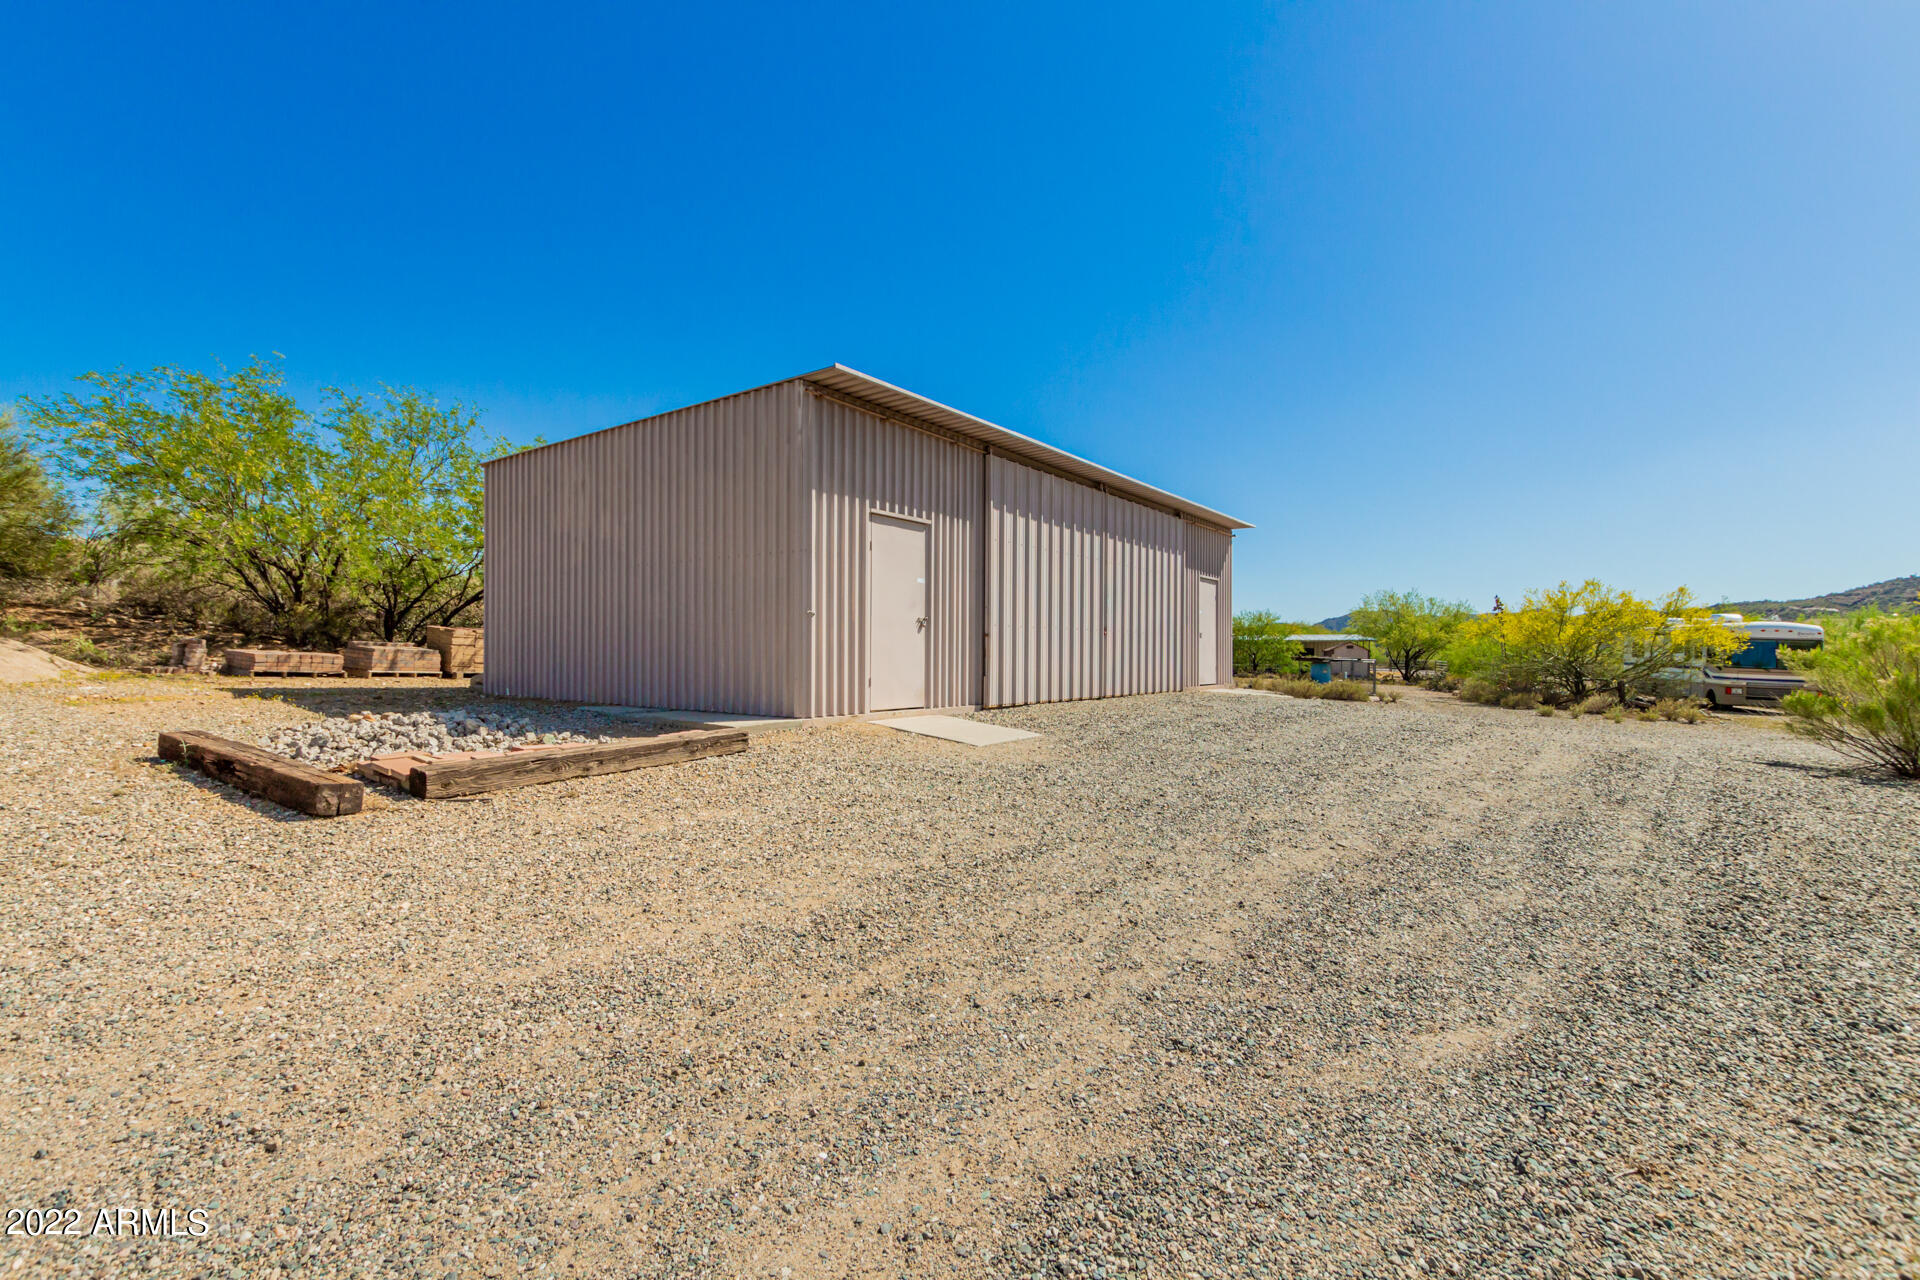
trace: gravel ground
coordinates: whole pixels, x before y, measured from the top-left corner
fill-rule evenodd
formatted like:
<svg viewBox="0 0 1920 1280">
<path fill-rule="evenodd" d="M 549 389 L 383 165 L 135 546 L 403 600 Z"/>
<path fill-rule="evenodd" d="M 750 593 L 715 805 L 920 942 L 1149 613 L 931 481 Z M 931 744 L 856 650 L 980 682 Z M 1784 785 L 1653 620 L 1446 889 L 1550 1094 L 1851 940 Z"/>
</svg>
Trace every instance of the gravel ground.
<svg viewBox="0 0 1920 1280">
<path fill-rule="evenodd" d="M 1914 1272 L 1918 788 L 1864 779 L 1770 726 L 1546 719 L 1416 694 L 1393 706 L 1200 693 L 992 713 L 1044 738 L 981 751 L 861 724 L 758 736 L 745 754 L 450 803 L 384 795 L 352 819 L 301 819 L 152 760 L 158 729 L 200 727 L 244 738 L 346 712 L 488 705 L 466 689 L 125 680 L 0 689 L 0 843 L 10 862 L 0 897 L 0 1184 L 9 1208 L 168 1207 L 208 1212 L 204 1239 L 0 1237 L 0 1266 L 23 1274 L 298 1275 L 1889 1276 Z M 534 726 L 623 733 L 582 716 L 523 706 Z"/>
<path fill-rule="evenodd" d="M 538 725 L 525 712 L 465 704 L 453 708 L 411 711 L 355 712 L 273 730 L 262 737 L 261 745 L 301 762 L 323 767 L 365 760 L 382 755 L 406 752 L 459 752 L 497 750 L 517 745 L 573 743 L 608 740 L 608 734 L 580 734 L 550 725 L 552 715 L 540 715 Z"/>
</svg>

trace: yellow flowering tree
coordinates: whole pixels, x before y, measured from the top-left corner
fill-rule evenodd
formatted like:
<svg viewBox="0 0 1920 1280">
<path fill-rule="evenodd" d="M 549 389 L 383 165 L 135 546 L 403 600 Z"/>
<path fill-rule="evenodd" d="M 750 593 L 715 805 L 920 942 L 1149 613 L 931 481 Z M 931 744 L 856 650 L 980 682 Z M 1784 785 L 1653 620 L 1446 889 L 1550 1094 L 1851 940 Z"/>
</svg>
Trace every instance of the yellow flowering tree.
<svg viewBox="0 0 1920 1280">
<path fill-rule="evenodd" d="M 1499 649 L 1496 679 L 1506 688 L 1535 692 L 1551 700 L 1574 702 L 1596 693 L 1611 693 L 1623 701 L 1658 690 L 1673 670 L 1698 659 L 1723 660 L 1746 646 L 1746 637 L 1720 622 L 1683 587 L 1659 599 L 1645 599 L 1590 579 L 1576 586 L 1563 582 L 1553 588 L 1528 593 L 1522 606 L 1504 613 L 1482 615 L 1467 625 L 1467 641 L 1477 642 L 1483 653 Z"/>
</svg>

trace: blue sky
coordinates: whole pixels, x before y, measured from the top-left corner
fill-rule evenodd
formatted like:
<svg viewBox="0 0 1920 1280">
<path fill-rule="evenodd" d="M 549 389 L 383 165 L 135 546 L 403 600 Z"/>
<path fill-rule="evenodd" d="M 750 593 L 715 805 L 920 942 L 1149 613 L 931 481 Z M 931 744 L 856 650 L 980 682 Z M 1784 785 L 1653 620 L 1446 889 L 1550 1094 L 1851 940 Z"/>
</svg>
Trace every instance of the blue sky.
<svg viewBox="0 0 1920 1280">
<path fill-rule="evenodd" d="M 407 383 L 473 402 L 506 435 L 561 437 L 840 361 L 1252 520 L 1236 551 L 1236 603 L 1314 619 L 1385 585 L 1472 599 L 1586 575 L 1649 591 L 1685 582 L 1709 597 L 1806 594 L 1920 570 L 1920 7 L 1905 5 L 1219 5 L 1181 6 L 532 6 L 10 6 L 0 25 L 0 396 L 51 394 L 84 369 L 283 354 L 295 385 Z"/>
</svg>

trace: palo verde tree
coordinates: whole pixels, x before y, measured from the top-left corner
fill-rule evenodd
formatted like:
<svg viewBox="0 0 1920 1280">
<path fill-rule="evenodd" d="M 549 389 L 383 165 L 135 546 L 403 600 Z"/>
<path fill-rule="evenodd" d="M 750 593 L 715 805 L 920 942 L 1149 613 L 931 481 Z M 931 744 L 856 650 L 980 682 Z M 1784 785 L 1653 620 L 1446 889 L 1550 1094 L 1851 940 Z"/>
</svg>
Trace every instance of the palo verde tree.
<svg viewBox="0 0 1920 1280">
<path fill-rule="evenodd" d="M 387 388 L 375 399 L 340 389 L 330 390 L 326 421 L 342 458 L 338 482 L 349 496 L 356 522 L 349 541 L 349 572 L 354 591 L 370 610 L 372 623 L 384 639 L 418 639 L 426 626 L 453 622 L 482 602 L 482 463 L 479 418 L 457 402 L 441 405 L 416 390 Z M 505 442 L 494 440 L 487 447 L 504 450 Z"/>
<path fill-rule="evenodd" d="M 1350 615 L 1349 629 L 1372 639 L 1382 655 L 1410 683 L 1452 640 L 1461 627 L 1475 615 L 1465 602 L 1449 602 L 1411 590 L 1403 592 L 1384 590 L 1368 595 Z"/>
<path fill-rule="evenodd" d="M 1787 664 L 1807 674 L 1810 688 L 1789 694 L 1783 701 L 1790 731 L 1822 743 L 1842 754 L 1910 778 L 1920 778 L 1920 614 L 1891 614 L 1871 610 L 1825 623 L 1827 638 L 1821 649 L 1785 652 Z"/>
<path fill-rule="evenodd" d="M 14 429 L 11 413 L 0 412 L 0 579 L 36 578 L 50 571 L 60 554 L 61 539 L 72 522 L 72 509 L 62 494 L 50 484 L 38 457 Z"/>
<path fill-rule="evenodd" d="M 1320 630 L 1283 621 L 1271 610 L 1249 610 L 1235 614 L 1233 620 L 1234 670 L 1241 674 L 1297 674 L 1301 646 L 1285 637 L 1307 630 Z"/>
<path fill-rule="evenodd" d="M 39 435 L 55 444 L 59 471 L 81 490 L 110 500 L 106 509 L 135 528 L 146 543 L 164 547 L 170 564 L 183 575 L 215 577 L 262 614 L 267 630 L 293 641 L 334 639 L 342 624 L 351 514 L 334 482 L 334 458 L 323 446 L 308 415 L 285 390 L 280 368 L 256 358 L 239 371 L 210 373 L 168 366 L 145 372 L 88 373 L 79 378 L 93 393 L 28 403 L 28 417 Z"/>
<path fill-rule="evenodd" d="M 1562 581 L 1556 588 L 1529 593 L 1520 609 L 1480 616 L 1462 627 L 1462 639 L 1482 652 L 1499 651 L 1497 682 L 1509 690 L 1534 692 L 1552 701 L 1577 702 L 1594 693 L 1611 693 L 1622 701 L 1659 691 L 1665 674 L 1696 657 L 1719 661 L 1746 647 L 1746 638 L 1715 619 L 1710 610 L 1695 603 L 1684 587 L 1654 601 L 1589 580 L 1576 587 Z"/>
<path fill-rule="evenodd" d="M 365 626 L 388 638 L 417 638 L 426 625 L 459 618 L 479 605 L 482 591 L 481 450 L 502 442 L 481 439 L 476 415 L 457 403 L 442 405 L 417 391 L 385 389 L 375 397 L 335 388 L 325 392 L 317 421 L 285 389 L 279 367 L 256 359 L 240 371 L 208 373 L 169 367 L 146 373 L 89 374 L 80 380 L 92 390 L 27 406 L 33 426 L 53 446 L 63 477 L 95 503 L 87 538 L 103 576 L 123 564 L 162 562 L 169 574 L 200 587 L 213 583 L 256 615 L 247 628 L 297 643 L 336 643 Z"/>
</svg>

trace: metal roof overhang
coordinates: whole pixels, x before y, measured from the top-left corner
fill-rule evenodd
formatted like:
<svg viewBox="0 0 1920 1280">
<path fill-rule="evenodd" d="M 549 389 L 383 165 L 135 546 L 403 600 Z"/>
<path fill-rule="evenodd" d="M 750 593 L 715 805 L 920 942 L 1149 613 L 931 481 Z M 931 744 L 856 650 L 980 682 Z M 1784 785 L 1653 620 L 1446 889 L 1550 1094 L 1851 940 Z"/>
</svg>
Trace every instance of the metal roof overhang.
<svg viewBox="0 0 1920 1280">
<path fill-rule="evenodd" d="M 1118 494 L 1185 515 L 1195 520 L 1228 531 L 1255 528 L 1250 523 L 1193 502 L 1034 439 L 838 364 L 800 376 L 797 380 L 975 442 L 1018 460 L 1024 460 Z M 487 466 L 524 454 L 564 445 L 602 432 L 590 432 L 486 460 Z M 721 398 L 728 399 L 796 379 L 788 378 Z M 640 426 L 658 414 L 604 430 Z"/>
<path fill-rule="evenodd" d="M 980 443 L 1014 459 L 1030 461 L 1111 492 L 1177 511 L 1194 519 L 1227 530 L 1252 529 L 1252 524 L 1193 502 L 1034 439 L 838 364 L 800 376 L 804 382 L 868 403 Z"/>
</svg>

